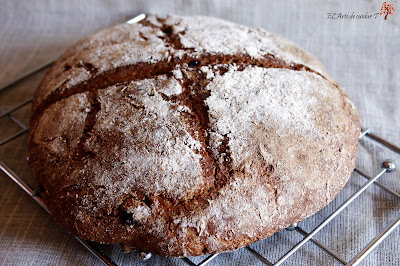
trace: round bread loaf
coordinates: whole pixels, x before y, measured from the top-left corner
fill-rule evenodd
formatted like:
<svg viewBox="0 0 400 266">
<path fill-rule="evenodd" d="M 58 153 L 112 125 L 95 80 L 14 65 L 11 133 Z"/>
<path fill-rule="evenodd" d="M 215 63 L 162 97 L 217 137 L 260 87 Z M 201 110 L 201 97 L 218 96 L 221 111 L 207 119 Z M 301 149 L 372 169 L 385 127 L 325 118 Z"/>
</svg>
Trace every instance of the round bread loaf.
<svg viewBox="0 0 400 266">
<path fill-rule="evenodd" d="M 234 250 L 266 237 L 311 215 L 332 201 L 347 181 L 355 165 L 360 124 L 356 110 L 344 90 L 331 79 L 319 62 L 306 52 L 278 35 L 209 17 L 150 16 L 137 24 L 122 24 L 101 31 L 82 40 L 66 51 L 47 73 L 35 94 L 32 109 L 29 151 L 32 168 L 43 191 L 41 195 L 55 220 L 70 232 L 84 239 L 106 243 L 119 243 L 124 251 L 141 250 L 165 256 L 199 255 Z"/>
</svg>

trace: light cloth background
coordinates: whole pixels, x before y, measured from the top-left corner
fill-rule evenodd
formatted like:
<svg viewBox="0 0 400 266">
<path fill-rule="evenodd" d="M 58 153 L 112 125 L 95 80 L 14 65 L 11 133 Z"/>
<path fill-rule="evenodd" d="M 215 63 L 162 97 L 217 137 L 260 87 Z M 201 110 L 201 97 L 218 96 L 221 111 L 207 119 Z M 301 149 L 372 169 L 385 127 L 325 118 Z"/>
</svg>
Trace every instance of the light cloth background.
<svg viewBox="0 0 400 266">
<path fill-rule="evenodd" d="M 224 1 L 155 1 L 151 0 L 137 1 L 83 1 L 79 0 L 59 1 L 32 1 L 0 0 L 0 82 L 4 82 L 30 68 L 58 56 L 69 46 L 84 36 L 104 27 L 118 23 L 141 12 L 164 14 L 173 13 L 181 15 L 203 15 L 214 16 L 257 28 L 261 27 L 284 36 L 304 48 L 320 60 L 334 79 L 344 87 L 354 101 L 362 120 L 363 127 L 369 127 L 377 134 L 400 146 L 400 1 L 386 1 L 394 4 L 395 12 L 385 21 L 382 17 L 367 19 L 327 19 L 327 13 L 372 14 L 379 12 L 383 1 Z M 52 218 L 4 174 L 0 172 L 0 264 L 9 265 L 94 265 L 100 263 L 85 248 L 53 222 Z M 316 235 L 317 239 L 349 261 L 386 225 L 400 214 L 400 201 L 375 185 L 370 188 L 324 229 Z M 30 184 L 34 183 L 29 167 L 25 162 L 27 138 L 26 134 L 0 148 L 0 159 L 7 163 L 16 173 L 26 178 Z M 274 262 L 302 238 L 298 233 L 284 230 L 276 234 L 270 239 L 252 244 L 253 248 Z M 397 160 L 400 167 L 400 157 L 367 139 L 360 142 L 358 167 L 371 175 L 377 172 L 383 159 L 390 158 Z M 400 265 L 400 228 L 397 228 L 386 240 L 363 261 L 360 265 Z M 15 86 L 0 92 L 0 106 L 7 109 L 30 97 L 43 76 L 42 72 Z M 363 177 L 353 174 L 349 182 L 336 200 L 317 214 L 301 224 L 308 232 L 316 226 L 365 182 Z M 310 242 L 287 261 L 286 265 L 340 265 Z M 261 264 L 247 250 L 219 255 L 210 265 L 256 265 Z M 113 246 L 105 246 L 105 251 L 120 265 L 141 265 L 135 253 L 126 255 Z M 393 173 L 384 175 L 380 181 L 400 193 L 400 169 Z M 8 118 L 1 118 L 0 123 L 0 141 L 19 130 Z M 146 264 L 153 265 L 183 265 L 181 260 L 154 257 Z M 13 114 L 27 124 L 29 117 L 29 105 Z"/>
</svg>

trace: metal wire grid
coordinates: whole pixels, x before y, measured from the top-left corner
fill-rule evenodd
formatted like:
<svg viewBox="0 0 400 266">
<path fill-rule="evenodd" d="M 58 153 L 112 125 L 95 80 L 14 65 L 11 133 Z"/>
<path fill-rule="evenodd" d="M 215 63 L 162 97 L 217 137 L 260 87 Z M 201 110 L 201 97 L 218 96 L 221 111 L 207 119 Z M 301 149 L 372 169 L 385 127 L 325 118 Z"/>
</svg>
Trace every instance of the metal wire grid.
<svg viewBox="0 0 400 266">
<path fill-rule="evenodd" d="M 280 265 L 284 262 L 305 244 L 310 240 L 322 250 L 327 253 L 343 265 L 357 265 L 394 230 L 400 225 L 400 214 L 391 222 L 373 239 L 349 262 L 340 257 L 340 256 L 313 237 L 340 213 L 354 200 L 364 192 L 370 185 L 374 184 L 379 186 L 399 199 L 400 199 L 400 194 L 394 191 L 388 187 L 377 181 L 383 174 L 394 171 L 396 166 L 393 160 L 385 160 L 382 164 L 382 169 L 372 177 L 357 168 L 353 171 L 369 180 L 329 216 L 325 219 L 309 233 L 296 224 L 286 229 L 297 232 L 304 238 L 295 245 L 285 254 L 273 263 L 249 246 L 242 248 L 246 250 L 261 262 L 267 265 Z M 31 103 L 32 99 L 28 99 L 7 110 L 0 106 L 0 119 L 6 117 L 18 126 L 20 130 L 0 141 L 0 147 L 21 136 L 29 131 L 29 127 L 14 116 L 13 113 L 19 110 L 23 107 Z M 47 208 L 40 197 L 40 189 L 34 189 L 30 186 L 8 166 L 0 159 L 0 169 L 7 175 L 38 203 L 38 204 L 48 212 Z M 89 242 L 76 237 L 77 240 L 83 245 L 96 257 L 106 265 L 117 265 L 96 246 Z M 52 63 L 52 60 L 35 68 L 10 81 L 0 85 L 0 91 L 4 89 L 12 89 L 13 85 L 29 76 L 47 68 Z M 364 129 L 360 135 L 360 139 L 368 137 L 400 155 L 400 148 L 372 133 L 370 129 Z M 204 260 L 197 264 L 186 257 L 180 259 L 187 264 L 199 266 L 205 265 L 218 256 L 218 254 L 208 255 Z M 144 13 L 126 22 L 129 23 L 135 23 L 145 18 Z M 137 254 L 145 261 L 151 258 L 152 254 L 141 252 Z M 20 159 L 25 161 L 25 158 Z"/>
</svg>

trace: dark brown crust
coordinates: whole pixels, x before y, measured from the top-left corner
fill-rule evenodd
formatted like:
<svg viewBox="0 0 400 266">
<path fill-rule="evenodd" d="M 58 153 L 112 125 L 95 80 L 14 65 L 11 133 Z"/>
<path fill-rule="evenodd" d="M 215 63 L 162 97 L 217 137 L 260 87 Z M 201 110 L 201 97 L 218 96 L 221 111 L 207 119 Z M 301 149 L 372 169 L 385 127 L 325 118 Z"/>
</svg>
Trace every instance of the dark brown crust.
<svg viewBox="0 0 400 266">
<path fill-rule="evenodd" d="M 256 59 L 246 54 L 225 55 L 221 54 L 205 54 L 194 57 L 185 55 L 181 58 L 177 57 L 151 64 L 145 62 L 125 66 L 101 73 L 89 63 L 81 63 L 94 77 L 68 89 L 63 85 L 57 88 L 44 100 L 39 103 L 35 100 L 32 109 L 31 127 L 29 149 L 32 159 L 32 166 L 37 176 L 40 186 L 44 188 L 43 198 L 56 220 L 71 232 L 85 239 L 109 243 L 120 243 L 125 250 L 141 249 L 166 256 L 199 255 L 235 249 L 273 234 L 278 229 L 272 229 L 267 232 L 260 232 L 256 237 L 240 236 L 234 241 L 228 240 L 216 250 L 204 245 L 204 237 L 198 237 L 194 230 L 192 239 L 185 239 L 192 243 L 183 251 L 169 251 L 164 240 L 141 229 L 151 225 L 152 220 L 147 223 L 140 222 L 130 215 L 127 210 L 131 206 L 143 204 L 157 214 L 157 219 L 166 225 L 165 230 L 166 237 L 174 238 L 177 231 L 180 230 L 179 225 L 172 222 L 171 217 L 182 216 L 204 209 L 214 199 L 218 196 L 220 190 L 230 181 L 234 171 L 241 171 L 232 167 L 232 160 L 228 144 L 229 138 L 225 135 L 216 154 L 210 147 L 210 124 L 208 110 L 205 101 L 210 94 L 205 88 L 210 81 L 205 74 L 197 70 L 202 66 L 217 67 L 213 71 L 222 74 L 228 70 L 228 66 L 237 65 L 237 72 L 253 66 L 265 68 L 282 68 L 315 73 L 324 78 L 324 76 L 304 65 L 286 62 L 269 54 L 261 59 Z M 124 84 L 134 81 L 152 78 L 163 75 L 172 76 L 172 72 L 178 65 L 188 73 L 180 82 L 184 92 L 176 96 L 163 95 L 164 100 L 184 104 L 192 111 L 183 113 L 183 119 L 189 133 L 202 144 L 204 150 L 198 151 L 202 156 L 202 167 L 205 174 L 205 184 L 201 191 L 182 199 L 173 198 L 168 195 L 153 195 L 149 192 L 138 190 L 120 199 L 119 204 L 96 214 L 88 216 L 86 223 L 76 221 L 67 208 L 76 204 L 74 197 L 61 199 L 60 195 L 78 194 L 80 198 L 86 195 L 94 195 L 94 190 L 103 191 L 103 187 L 86 187 L 80 184 L 64 186 L 60 184 L 55 185 L 47 181 L 45 176 L 50 176 L 49 171 L 56 169 L 58 164 L 65 165 L 64 169 L 70 169 L 59 174 L 69 175 L 74 168 L 81 167 L 86 161 L 96 157 L 92 151 L 85 148 L 84 143 L 92 136 L 97 114 L 101 109 L 98 92 L 113 85 Z M 46 110 L 58 103 L 62 102 L 75 95 L 86 93 L 89 103 L 89 112 L 84 121 L 83 132 L 75 146 L 72 158 L 61 158 L 51 154 L 42 146 L 32 141 L 39 122 Z M 159 22 L 163 23 L 161 30 L 166 34 L 163 40 L 176 49 L 186 50 L 179 41 L 179 37 L 161 18 Z M 276 185 L 279 181 L 274 174 L 276 166 L 272 163 L 263 168 L 267 184 L 275 188 L 275 198 L 278 199 Z M 115 132 L 105 137 L 114 142 L 123 142 L 124 137 Z M 96 228 L 110 228 L 114 230 L 98 232 Z M 344 103 L 347 96 L 340 89 Z M 355 146 L 352 139 L 345 145 Z M 129 235 L 129 239 L 123 240 L 123 235 Z M 64 71 L 68 71 L 71 66 L 66 65 Z M 144 21 L 140 23 L 157 27 Z M 43 162 L 48 162 L 44 167 Z M 92 225 L 96 225 L 93 231 Z"/>
</svg>

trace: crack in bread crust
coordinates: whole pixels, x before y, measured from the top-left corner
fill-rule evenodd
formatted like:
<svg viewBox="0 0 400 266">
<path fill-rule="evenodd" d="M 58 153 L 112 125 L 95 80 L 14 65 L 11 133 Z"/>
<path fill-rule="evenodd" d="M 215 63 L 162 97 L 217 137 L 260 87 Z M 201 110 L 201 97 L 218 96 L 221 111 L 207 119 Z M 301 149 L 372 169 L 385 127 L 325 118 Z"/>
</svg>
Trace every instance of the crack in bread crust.
<svg viewBox="0 0 400 266">
<path fill-rule="evenodd" d="M 83 134 L 80 138 L 72 159 L 79 162 L 86 160 L 95 156 L 95 154 L 85 149 L 84 145 L 87 139 L 91 133 L 95 125 L 96 116 L 97 114 L 101 109 L 101 105 L 97 97 L 97 91 L 90 91 L 88 95 L 88 97 L 90 105 L 90 110 L 85 118 Z"/>
</svg>

